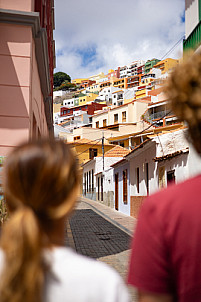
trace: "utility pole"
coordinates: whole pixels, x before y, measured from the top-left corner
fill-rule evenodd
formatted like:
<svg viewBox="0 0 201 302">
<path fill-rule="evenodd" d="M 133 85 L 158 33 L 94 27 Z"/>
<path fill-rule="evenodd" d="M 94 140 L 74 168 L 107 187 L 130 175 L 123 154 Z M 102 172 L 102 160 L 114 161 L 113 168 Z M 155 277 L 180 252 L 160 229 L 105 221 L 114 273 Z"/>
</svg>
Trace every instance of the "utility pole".
<svg viewBox="0 0 201 302">
<path fill-rule="evenodd" d="M 102 153 L 103 167 L 103 172 L 104 170 L 104 130 L 102 133 Z"/>
</svg>

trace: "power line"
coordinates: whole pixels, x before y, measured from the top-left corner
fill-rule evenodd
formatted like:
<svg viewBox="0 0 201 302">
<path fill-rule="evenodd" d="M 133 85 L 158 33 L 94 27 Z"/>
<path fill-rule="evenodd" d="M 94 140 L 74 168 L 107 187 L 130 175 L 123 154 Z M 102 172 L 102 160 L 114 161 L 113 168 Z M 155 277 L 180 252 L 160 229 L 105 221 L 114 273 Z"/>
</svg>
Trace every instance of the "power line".
<svg viewBox="0 0 201 302">
<path fill-rule="evenodd" d="M 136 136 L 141 134 L 143 133 L 156 124 L 171 113 L 171 111 L 168 112 L 158 120 L 156 122 L 152 123 L 146 128 L 136 134 L 130 137 L 136 137 Z M 82 152 L 76 155 L 78 155 L 78 156 L 89 150 L 89 149 L 98 144 L 98 141 L 97 143 L 93 145 L 89 148 L 88 148 Z M 97 140 L 99 140 L 99 141 L 103 139 L 101 138 Z"/>
<path fill-rule="evenodd" d="M 88 148 L 82 152 L 76 155 L 78 155 L 78 156 L 84 153 L 94 146 L 98 144 L 98 141 L 97 143 L 93 145 L 89 148 Z M 100 138 L 99 141 L 103 139 L 101 138 Z"/>
<path fill-rule="evenodd" d="M 178 44 L 183 40 L 185 36 L 183 35 L 174 45 L 161 59 L 162 60 L 175 49 Z"/>
</svg>

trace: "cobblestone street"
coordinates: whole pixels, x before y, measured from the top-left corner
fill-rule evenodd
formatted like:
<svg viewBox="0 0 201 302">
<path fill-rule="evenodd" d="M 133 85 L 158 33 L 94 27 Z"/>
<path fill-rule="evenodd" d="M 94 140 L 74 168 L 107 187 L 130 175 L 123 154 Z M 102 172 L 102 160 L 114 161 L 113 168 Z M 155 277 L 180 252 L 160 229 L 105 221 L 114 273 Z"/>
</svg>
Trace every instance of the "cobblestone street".
<svg viewBox="0 0 201 302">
<path fill-rule="evenodd" d="M 92 201 L 88 199 L 82 198 L 67 225 L 67 229 L 66 244 L 72 247 L 79 253 L 93 258 L 106 263 L 114 268 L 121 275 L 124 280 L 126 280 L 130 250 L 129 248 L 135 224 L 136 224 L 136 219 L 127 216 L 96 202 Z M 132 301 L 136 301 L 136 294 L 133 289 L 129 288 L 132 297 Z"/>
</svg>

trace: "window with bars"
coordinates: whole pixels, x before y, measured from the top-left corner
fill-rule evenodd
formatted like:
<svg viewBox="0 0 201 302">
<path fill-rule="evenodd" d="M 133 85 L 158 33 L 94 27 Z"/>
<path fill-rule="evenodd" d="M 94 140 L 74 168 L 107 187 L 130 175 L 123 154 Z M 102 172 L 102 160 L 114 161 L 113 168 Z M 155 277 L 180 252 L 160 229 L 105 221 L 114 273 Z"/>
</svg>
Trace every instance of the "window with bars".
<svg viewBox="0 0 201 302">
<path fill-rule="evenodd" d="M 92 159 L 97 156 L 97 149 L 93 148 L 89 148 L 89 158 Z"/>
<path fill-rule="evenodd" d="M 91 188 L 93 193 L 94 191 L 94 170 L 92 169 L 91 173 L 92 183 Z"/>
<path fill-rule="evenodd" d="M 123 112 L 122 113 L 122 122 L 126 122 L 126 111 L 125 111 Z"/>
<path fill-rule="evenodd" d="M 100 121 L 96 122 L 96 128 L 99 128 L 99 122 Z"/>
<path fill-rule="evenodd" d="M 91 193 L 91 171 L 89 171 L 89 193 Z"/>
<path fill-rule="evenodd" d="M 107 125 L 107 119 L 104 119 L 103 122 L 103 127 L 106 127 Z"/>
<path fill-rule="evenodd" d="M 114 114 L 114 123 L 118 123 L 118 114 Z"/>
<path fill-rule="evenodd" d="M 139 193 L 139 167 L 137 167 L 136 170 L 136 183 L 137 189 L 137 193 Z"/>
<path fill-rule="evenodd" d="M 126 168 L 123 172 L 123 202 L 126 203 L 127 203 L 128 199 L 128 194 L 127 190 L 128 192 L 127 177 L 127 170 Z"/>
</svg>

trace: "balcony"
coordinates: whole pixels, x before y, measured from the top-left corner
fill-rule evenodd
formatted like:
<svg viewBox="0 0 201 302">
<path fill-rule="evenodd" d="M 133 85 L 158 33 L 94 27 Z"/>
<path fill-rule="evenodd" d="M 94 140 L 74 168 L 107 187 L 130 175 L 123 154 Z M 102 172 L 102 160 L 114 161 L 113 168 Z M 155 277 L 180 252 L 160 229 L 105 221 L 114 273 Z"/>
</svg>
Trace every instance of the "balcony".
<svg viewBox="0 0 201 302">
<path fill-rule="evenodd" d="M 159 110 L 155 112 L 153 112 L 149 110 L 144 114 L 143 119 L 148 122 L 153 123 L 158 120 L 159 121 L 161 120 L 162 123 L 162 119 L 165 118 L 174 116 L 173 112 L 170 110 L 165 110 L 167 109 L 163 110 L 162 109 L 160 110 Z M 158 126 L 160 126 L 160 123 L 158 123 Z M 157 123 L 155 125 L 157 128 Z"/>
<path fill-rule="evenodd" d="M 201 20 L 191 33 L 186 40 L 183 40 L 183 50 L 186 51 L 192 49 L 196 49 L 201 43 Z"/>
</svg>

